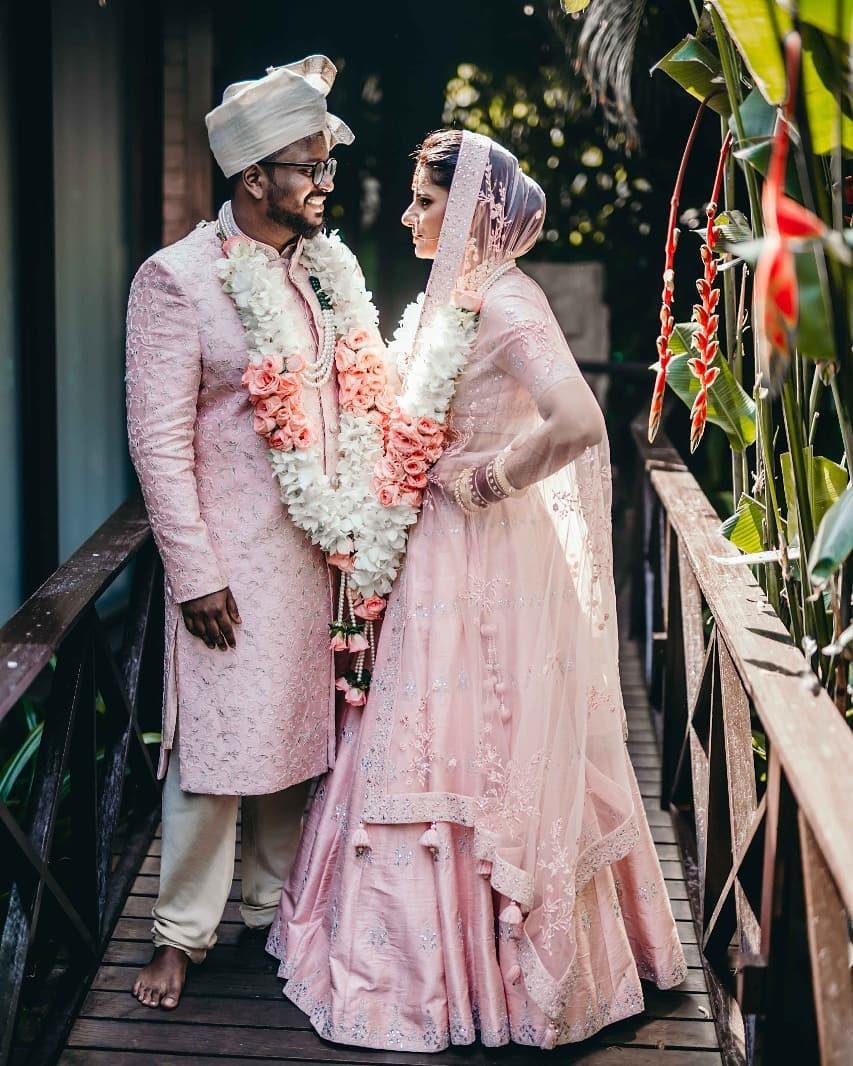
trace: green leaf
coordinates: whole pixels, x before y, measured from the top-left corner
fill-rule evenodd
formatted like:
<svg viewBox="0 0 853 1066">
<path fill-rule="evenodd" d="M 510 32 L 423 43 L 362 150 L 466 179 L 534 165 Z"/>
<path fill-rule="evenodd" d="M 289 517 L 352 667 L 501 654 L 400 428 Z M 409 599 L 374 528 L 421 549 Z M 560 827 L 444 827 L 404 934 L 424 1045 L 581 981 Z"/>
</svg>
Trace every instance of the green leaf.
<svg viewBox="0 0 853 1066">
<path fill-rule="evenodd" d="M 840 99 L 845 113 L 841 117 L 840 131 L 843 147 L 853 150 L 853 122 L 850 115 L 849 96 L 846 88 L 847 66 L 844 45 L 836 38 L 805 24 L 801 29 L 803 47 L 802 60 L 802 78 L 805 103 L 813 149 L 816 155 L 826 154 L 838 146 L 839 138 L 838 108 Z"/>
<path fill-rule="evenodd" d="M 562 10 L 567 14 L 576 14 L 584 10 L 589 6 L 590 0 L 560 0 Z"/>
<path fill-rule="evenodd" d="M 768 102 L 778 105 L 785 98 L 785 71 L 780 40 L 792 27 L 790 12 L 772 0 L 712 0 L 745 63 L 757 87 Z"/>
<path fill-rule="evenodd" d="M 766 509 L 760 502 L 744 492 L 740 498 L 735 513 L 722 523 L 718 532 L 745 553 L 757 553 L 764 549 L 762 530 Z"/>
<path fill-rule="evenodd" d="M 43 722 L 40 722 L 30 731 L 22 744 L 8 761 L 0 778 L 0 798 L 4 803 L 8 800 L 16 782 L 29 763 L 37 754 L 43 730 Z"/>
<path fill-rule="evenodd" d="M 830 313 L 820 279 L 816 257 L 821 251 L 807 248 L 795 255 L 795 264 L 799 294 L 799 317 L 796 342 L 800 353 L 810 359 L 822 361 L 834 360 L 836 356 Z"/>
<path fill-rule="evenodd" d="M 755 441 L 755 404 L 735 379 L 726 360 L 718 355 L 713 365 L 720 368 L 720 374 L 708 391 L 708 420 L 723 429 L 733 450 L 740 453 Z M 673 353 L 667 372 L 667 383 L 687 406 L 691 407 L 699 388 L 699 381 L 692 373 L 688 365 L 688 359 L 692 357 L 691 339 L 697 328 L 694 322 L 676 324 L 670 342 L 670 349 Z"/>
<path fill-rule="evenodd" d="M 803 449 L 808 482 L 807 489 L 813 524 L 816 529 L 827 512 L 834 505 L 848 485 L 848 475 L 845 468 L 823 456 L 815 456 L 811 445 Z M 792 541 L 797 532 L 796 514 L 797 510 L 793 468 L 790 451 L 780 455 L 784 490 L 788 510 L 787 515 L 788 540 Z"/>
<path fill-rule="evenodd" d="M 816 584 L 825 583 L 853 551 L 853 488 L 849 487 L 825 514 L 818 529 L 809 558 L 809 571 L 812 582 Z"/>
<path fill-rule="evenodd" d="M 737 147 L 733 154 L 740 161 L 751 166 L 763 176 L 767 174 L 773 137 L 778 109 L 767 102 L 757 89 L 752 89 L 744 99 L 739 109 L 745 140 L 737 143 Z M 786 171 L 785 192 L 802 203 L 802 194 L 796 167 L 796 160 L 791 152 L 787 164 Z M 733 134 L 737 134 L 734 120 L 729 118 L 729 127 Z"/>
<path fill-rule="evenodd" d="M 729 101 L 724 89 L 724 83 L 719 57 L 701 44 L 693 35 L 688 35 L 651 68 L 650 74 L 659 69 L 663 71 L 691 95 L 700 101 L 706 98 L 714 90 L 722 90 L 709 99 L 708 106 L 722 115 L 730 114 Z"/>
<path fill-rule="evenodd" d="M 853 22 L 853 0 L 800 0 L 798 7 L 798 16 L 801 23 L 808 23 L 826 34 L 837 37 L 845 36 L 845 27 L 850 27 Z"/>
</svg>

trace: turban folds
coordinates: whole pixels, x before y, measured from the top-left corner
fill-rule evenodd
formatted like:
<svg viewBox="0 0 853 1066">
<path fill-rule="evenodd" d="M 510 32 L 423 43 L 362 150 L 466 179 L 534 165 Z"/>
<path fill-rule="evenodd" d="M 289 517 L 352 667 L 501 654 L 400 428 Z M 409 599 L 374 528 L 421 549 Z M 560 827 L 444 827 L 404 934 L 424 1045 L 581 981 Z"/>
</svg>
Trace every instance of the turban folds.
<svg viewBox="0 0 853 1066">
<path fill-rule="evenodd" d="M 352 132 L 344 122 L 327 111 L 326 98 L 338 73 L 332 61 L 321 55 L 313 55 L 294 63 L 269 69 L 263 78 L 231 84 L 224 92 L 222 103 L 207 114 L 205 120 L 212 152 L 224 174 L 229 178 L 287 145 L 313 134 L 324 133 L 330 148 L 339 143 L 350 144 L 354 139 Z"/>
</svg>

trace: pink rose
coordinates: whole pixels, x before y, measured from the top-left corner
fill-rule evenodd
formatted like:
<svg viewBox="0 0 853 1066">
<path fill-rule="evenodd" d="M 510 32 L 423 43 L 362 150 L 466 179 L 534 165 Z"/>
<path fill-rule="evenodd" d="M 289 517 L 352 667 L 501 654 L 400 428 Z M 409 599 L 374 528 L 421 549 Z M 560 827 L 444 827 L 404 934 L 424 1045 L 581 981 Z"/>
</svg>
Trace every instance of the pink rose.
<svg viewBox="0 0 853 1066">
<path fill-rule="evenodd" d="M 267 371 L 260 367 L 255 367 L 254 372 L 251 376 L 247 384 L 250 394 L 262 398 L 273 395 L 278 391 L 280 382 L 283 380 L 278 374 Z"/>
<path fill-rule="evenodd" d="M 311 447 L 314 442 L 314 437 L 310 428 L 307 425 L 298 429 L 293 435 L 293 442 L 295 447 L 301 450 L 306 450 Z"/>
<path fill-rule="evenodd" d="M 284 360 L 281 354 L 276 354 L 264 356 L 260 365 L 262 370 L 272 374 L 281 374 L 284 369 Z"/>
<path fill-rule="evenodd" d="M 381 596 L 373 595 L 365 599 L 354 608 L 354 613 L 359 617 L 368 621 L 376 621 L 381 615 L 385 608 L 386 602 Z"/>
<path fill-rule="evenodd" d="M 275 418 L 276 424 L 280 427 L 285 428 L 290 426 L 294 413 L 295 407 L 289 402 L 283 402 L 281 406 L 276 413 Z"/>
<path fill-rule="evenodd" d="M 298 353 L 293 353 L 287 356 L 286 365 L 287 372 L 291 374 L 297 374 L 303 370 L 306 362 L 303 356 Z"/>
<path fill-rule="evenodd" d="M 285 374 L 278 377 L 276 390 L 278 395 L 283 398 L 289 397 L 297 394 L 301 388 L 301 383 L 299 379 L 289 374 Z"/>
<path fill-rule="evenodd" d="M 369 642 L 363 634 L 354 634 L 348 637 L 347 644 L 348 650 L 353 653 L 357 653 L 368 650 L 370 646 Z"/>
<path fill-rule="evenodd" d="M 330 644 L 330 651 L 335 652 L 346 651 L 348 648 L 348 644 L 346 638 L 339 634 L 335 634 L 331 639 Z"/>
<path fill-rule="evenodd" d="M 416 476 L 426 473 L 427 466 L 426 459 L 423 453 L 414 453 L 404 459 L 402 465 L 403 469 L 407 475 Z"/>
<path fill-rule="evenodd" d="M 349 690 L 350 686 L 349 681 L 345 677 L 341 676 L 336 681 L 335 686 L 336 690 L 345 692 Z"/>
<path fill-rule="evenodd" d="M 293 405 L 291 409 L 291 415 L 288 424 L 293 434 L 298 430 L 309 428 L 309 422 L 304 412 L 300 407 Z"/>
<path fill-rule="evenodd" d="M 382 507 L 389 507 L 397 505 L 400 501 L 400 486 L 395 483 L 392 482 L 383 484 L 377 488 L 376 495 Z"/>
<path fill-rule="evenodd" d="M 407 489 L 416 489 L 421 490 L 427 487 L 428 479 L 426 473 L 421 473 L 419 474 L 407 475 L 405 483 Z"/>
<path fill-rule="evenodd" d="M 441 434 L 443 430 L 440 424 L 429 418 L 422 417 L 417 420 L 416 428 L 418 433 L 423 437 L 432 437 Z"/>
<path fill-rule="evenodd" d="M 408 435 L 397 426 L 392 425 L 389 434 L 389 449 L 403 456 L 411 455 L 420 449 L 419 442 Z"/>
<path fill-rule="evenodd" d="M 479 313 L 482 307 L 483 301 L 483 295 L 469 290 L 455 289 L 452 295 L 452 302 L 455 307 L 470 312 Z"/>
<path fill-rule="evenodd" d="M 253 420 L 253 429 L 256 434 L 265 437 L 272 433 L 276 428 L 276 421 L 274 417 L 259 415 L 256 410 Z"/>
<path fill-rule="evenodd" d="M 293 439 L 291 433 L 286 428 L 278 428 L 269 435 L 268 442 L 270 447 L 276 450 L 289 451 L 293 449 Z"/>
<path fill-rule="evenodd" d="M 374 337 L 368 330 L 360 328 L 354 328 L 345 336 L 345 342 L 348 347 L 354 350 L 358 350 L 366 346 Z"/>
<path fill-rule="evenodd" d="M 343 553 L 331 553 L 328 557 L 328 563 L 333 566 L 344 572 L 351 572 L 354 568 L 354 561 L 351 555 Z"/>
<path fill-rule="evenodd" d="M 235 250 L 241 245 L 251 246 L 251 243 L 248 239 L 241 236 L 232 236 L 225 240 L 222 245 L 223 252 L 226 257 L 230 257 Z"/>
<path fill-rule="evenodd" d="M 283 406 L 282 401 L 277 395 L 267 397 L 259 398 L 255 406 L 255 413 L 264 418 L 275 418 L 276 414 Z"/>
<path fill-rule="evenodd" d="M 361 689 L 354 687 L 348 687 L 344 697 L 345 702 L 353 706 L 363 706 L 366 702 L 366 698 L 365 694 Z"/>
<path fill-rule="evenodd" d="M 400 495 L 400 503 L 404 504 L 413 508 L 418 508 L 422 502 L 423 494 L 420 490 L 405 488 Z"/>
<path fill-rule="evenodd" d="M 343 339 L 339 339 L 335 347 L 335 364 L 338 371 L 351 370 L 357 366 L 358 360 L 355 351 L 350 348 Z"/>
</svg>

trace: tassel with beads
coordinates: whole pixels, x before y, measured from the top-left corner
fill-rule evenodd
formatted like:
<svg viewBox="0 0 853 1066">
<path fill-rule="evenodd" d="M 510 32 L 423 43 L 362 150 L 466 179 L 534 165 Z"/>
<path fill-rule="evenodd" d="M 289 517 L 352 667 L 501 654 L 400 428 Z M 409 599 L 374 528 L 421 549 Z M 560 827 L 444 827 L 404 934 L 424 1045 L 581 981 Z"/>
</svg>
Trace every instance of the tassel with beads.
<svg viewBox="0 0 853 1066">
<path fill-rule="evenodd" d="M 500 913 L 500 920 L 506 924 L 515 927 L 521 926 L 523 922 L 523 915 L 521 909 L 514 900 Z"/>
<path fill-rule="evenodd" d="M 545 1031 L 541 1045 L 542 1050 L 553 1050 L 556 1046 L 558 1035 L 557 1029 L 553 1024 L 549 1024 Z"/>
<path fill-rule="evenodd" d="M 358 827 L 353 835 L 353 845 L 357 855 L 362 855 L 366 851 L 370 849 L 370 842 L 368 834 L 363 822 L 360 822 Z"/>
<path fill-rule="evenodd" d="M 440 839 L 437 830 L 436 823 L 433 822 L 429 828 L 421 835 L 419 843 L 429 849 L 436 856 L 440 846 Z"/>
</svg>

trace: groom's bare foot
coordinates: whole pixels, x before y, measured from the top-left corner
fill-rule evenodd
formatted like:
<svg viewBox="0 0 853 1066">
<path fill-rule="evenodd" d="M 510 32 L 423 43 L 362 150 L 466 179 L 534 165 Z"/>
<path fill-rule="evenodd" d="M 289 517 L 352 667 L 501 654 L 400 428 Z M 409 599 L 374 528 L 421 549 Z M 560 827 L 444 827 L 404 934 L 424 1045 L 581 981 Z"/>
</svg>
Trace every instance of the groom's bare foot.
<svg viewBox="0 0 853 1066">
<path fill-rule="evenodd" d="M 160 946 L 155 949 L 152 959 L 141 971 L 133 987 L 133 995 L 144 1005 L 154 1008 L 174 1009 L 178 1005 L 185 982 L 189 958 L 182 950 L 169 946 Z"/>
</svg>

